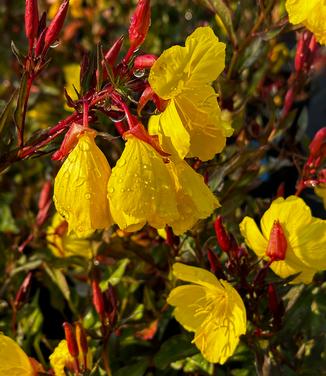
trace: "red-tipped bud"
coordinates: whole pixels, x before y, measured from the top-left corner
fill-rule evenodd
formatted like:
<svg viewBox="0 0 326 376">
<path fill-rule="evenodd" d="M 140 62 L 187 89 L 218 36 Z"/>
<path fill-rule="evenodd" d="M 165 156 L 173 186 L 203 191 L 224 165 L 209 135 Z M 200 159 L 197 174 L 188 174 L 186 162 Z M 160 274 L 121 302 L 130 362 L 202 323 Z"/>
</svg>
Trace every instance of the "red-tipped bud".
<svg viewBox="0 0 326 376">
<path fill-rule="evenodd" d="M 116 322 L 117 318 L 117 298 L 115 290 L 113 286 L 109 284 L 108 288 L 105 292 L 105 309 L 107 317 L 111 326 L 114 326 Z"/>
<path fill-rule="evenodd" d="M 232 244 L 231 239 L 229 235 L 226 231 L 223 225 L 221 216 L 218 216 L 215 221 L 214 223 L 214 227 L 218 244 L 222 251 L 226 252 L 230 251 Z"/>
<path fill-rule="evenodd" d="M 155 94 L 152 88 L 148 85 L 144 91 L 143 92 L 139 100 L 137 108 L 137 113 L 140 114 L 142 110 L 149 101 L 152 100 Z"/>
<path fill-rule="evenodd" d="M 139 0 L 137 6 L 133 15 L 132 14 L 129 30 L 129 35 L 130 43 L 134 50 L 140 46 L 144 41 L 146 37 L 150 24 L 151 13 L 150 6 L 150 0 Z"/>
<path fill-rule="evenodd" d="M 136 57 L 134 61 L 134 69 L 142 69 L 151 68 L 157 59 L 157 56 L 149 54 L 145 54 L 147 55 L 141 55 Z"/>
<path fill-rule="evenodd" d="M 43 186 L 40 195 L 38 203 L 38 208 L 39 210 L 37 215 L 36 222 L 38 225 L 42 225 L 45 221 L 48 215 L 52 200 L 51 195 L 51 183 L 50 181 L 46 181 Z"/>
<path fill-rule="evenodd" d="M 17 292 L 14 303 L 16 308 L 18 307 L 25 302 L 27 295 L 31 285 L 32 276 L 32 272 L 29 272 L 22 283 Z"/>
<path fill-rule="evenodd" d="M 32 49 L 34 42 L 38 32 L 38 26 L 39 22 L 38 9 L 37 0 L 26 0 L 25 7 L 25 32 L 27 37 L 29 41 L 30 50 Z"/>
<path fill-rule="evenodd" d="M 268 286 L 268 306 L 271 313 L 273 317 L 273 322 L 276 327 L 280 327 L 282 317 L 284 313 L 284 306 L 282 301 L 279 297 L 278 295 L 274 284 L 270 283 Z"/>
<path fill-rule="evenodd" d="M 75 123 L 73 123 L 70 127 L 70 128 L 66 134 L 62 143 L 59 149 L 52 156 L 52 160 L 61 160 L 65 158 L 76 145 L 78 141 L 78 135 L 82 133 L 85 129 L 82 125 Z"/>
<path fill-rule="evenodd" d="M 285 183 L 283 182 L 281 183 L 280 183 L 277 189 L 276 195 L 277 199 L 279 197 L 284 197 L 285 195 Z"/>
<path fill-rule="evenodd" d="M 210 249 L 209 248 L 207 252 L 207 256 L 210 266 L 210 271 L 215 274 L 220 268 L 221 266 L 221 264 L 216 254 Z"/>
<path fill-rule="evenodd" d="M 283 116 L 286 116 L 289 112 L 293 104 L 294 100 L 294 92 L 293 88 L 289 88 L 285 96 L 283 112 Z"/>
<path fill-rule="evenodd" d="M 96 311 L 100 317 L 102 319 L 104 316 L 105 312 L 103 295 L 98 283 L 96 280 L 93 280 L 92 283 L 93 303 L 94 306 Z"/>
<path fill-rule="evenodd" d="M 319 154 L 324 154 L 321 152 L 326 152 L 323 147 L 326 143 L 326 127 L 322 128 L 315 134 L 315 135 L 312 141 L 309 146 L 310 151 L 310 155 L 314 157 L 314 158 L 321 155 Z"/>
<path fill-rule="evenodd" d="M 65 335 L 65 337 L 67 341 L 68 350 L 72 357 L 77 358 L 79 354 L 79 350 L 75 334 L 74 329 L 70 323 L 64 322 L 63 324 Z"/>
<path fill-rule="evenodd" d="M 45 44 L 44 51 L 48 51 L 47 50 L 58 38 L 60 32 L 63 26 L 66 15 L 68 10 L 69 4 L 69 0 L 65 0 L 61 5 L 58 11 L 48 27 L 45 37 Z"/>
<path fill-rule="evenodd" d="M 114 66 L 115 63 L 121 49 L 123 43 L 124 37 L 122 36 L 116 40 L 112 46 L 105 55 L 105 60 L 110 66 Z M 103 64 L 104 66 L 104 61 Z"/>
<path fill-rule="evenodd" d="M 88 368 L 87 364 L 87 360 L 88 346 L 87 339 L 85 331 L 83 327 L 80 323 L 77 322 L 75 325 L 76 333 L 76 337 L 78 346 L 83 355 L 83 363 L 84 369 L 87 369 Z"/>
<path fill-rule="evenodd" d="M 285 259 L 287 247 L 287 241 L 285 236 L 284 231 L 279 221 L 275 220 L 271 230 L 268 244 L 266 252 L 266 254 L 271 260 L 272 261 L 280 261 Z"/>
</svg>

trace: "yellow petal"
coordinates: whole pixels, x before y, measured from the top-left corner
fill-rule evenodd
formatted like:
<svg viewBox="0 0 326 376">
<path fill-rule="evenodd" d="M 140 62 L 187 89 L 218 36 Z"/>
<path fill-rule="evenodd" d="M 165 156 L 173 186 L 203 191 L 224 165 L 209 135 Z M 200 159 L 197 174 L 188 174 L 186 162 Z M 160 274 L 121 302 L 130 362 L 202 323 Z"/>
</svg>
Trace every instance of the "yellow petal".
<svg viewBox="0 0 326 376">
<path fill-rule="evenodd" d="M 173 266 L 173 273 L 175 276 L 177 278 L 187 282 L 191 282 L 197 284 L 210 288 L 214 287 L 215 288 L 222 288 L 218 280 L 215 275 L 208 271 L 204 269 L 187 265 L 180 263 L 175 263 Z"/>
<path fill-rule="evenodd" d="M 200 350 L 205 358 L 210 362 L 224 364 L 227 359 L 233 354 L 238 344 L 240 335 L 245 334 L 246 330 L 246 312 L 245 307 L 241 298 L 235 289 L 225 281 L 220 280 L 225 290 L 223 298 L 217 295 L 215 298 L 216 304 L 209 314 L 207 319 L 196 331 L 194 342 Z"/>
<path fill-rule="evenodd" d="M 94 142 L 95 132 L 88 131 L 80 136 L 78 143 L 63 164 L 55 179 L 54 190 L 54 200 L 57 211 L 67 220 L 69 227 L 69 232 L 74 231 L 78 237 L 85 237 L 97 229 L 106 228 L 112 224 L 107 198 L 106 189 L 111 170 L 105 156 Z"/>
<path fill-rule="evenodd" d="M 151 69 L 149 77 L 149 82 L 154 91 L 163 99 L 169 99 L 173 98 L 182 92 L 186 86 L 192 87 L 210 83 L 215 80 L 224 68 L 225 52 L 225 44 L 218 41 L 218 39 L 215 35 L 210 27 L 199 27 L 187 38 L 185 47 L 174 46 L 163 52 Z"/>
<path fill-rule="evenodd" d="M 318 42 L 325 45 L 326 43 L 326 3 L 321 0 L 287 0 L 285 5 L 289 16 L 290 23 L 295 24 L 303 23 L 309 31 L 310 30 L 314 34 Z"/>
<path fill-rule="evenodd" d="M 159 122 L 159 126 L 161 131 L 168 140 L 165 140 L 164 145 L 166 142 L 170 142 L 178 153 L 179 157 L 183 159 L 188 153 L 190 148 L 190 138 L 189 134 L 181 121 L 180 117 L 176 108 L 174 100 L 171 100 L 168 105 L 164 112 L 160 115 Z"/>
<path fill-rule="evenodd" d="M 65 221 L 60 214 L 56 212 L 53 217 L 51 225 L 47 228 L 47 236 L 46 236 L 49 248 L 56 257 L 63 257 L 78 256 L 86 258 L 91 258 L 93 255 L 93 251 L 91 246 L 91 242 L 87 239 L 80 238 L 76 237 L 76 235 L 72 233 L 69 236 L 65 227 Z"/>
<path fill-rule="evenodd" d="M 267 250 L 268 241 L 264 238 L 257 225 L 253 219 L 249 217 L 245 217 L 240 224 L 240 231 L 242 235 L 245 239 L 246 244 L 255 252 L 258 257 L 262 257 L 265 256 L 266 248 Z"/>
<path fill-rule="evenodd" d="M 33 376 L 34 372 L 31 364 L 28 357 L 25 353 L 15 341 L 9 337 L 4 335 L 0 331 L 0 376 Z"/>
<path fill-rule="evenodd" d="M 168 165 L 172 177 L 173 177 L 177 194 L 177 198 L 179 215 L 178 219 L 171 223 L 171 226 L 176 234 L 181 234 L 188 230 L 200 219 L 204 219 L 211 215 L 215 208 L 220 206 L 218 201 L 205 183 L 203 177 L 192 169 L 185 161 L 178 158 L 172 158 L 172 161 Z"/>
<path fill-rule="evenodd" d="M 124 150 L 117 164 L 113 169 L 108 185 L 108 194 L 112 216 L 121 229 L 128 231 L 136 231 L 142 228 L 146 222 L 156 228 L 163 228 L 178 216 L 176 197 L 172 180 L 161 156 L 148 144 L 130 135 L 127 140 Z"/>
<path fill-rule="evenodd" d="M 301 23 L 309 17 L 313 9 L 318 5 L 322 6 L 322 1 L 318 0 L 286 0 L 286 4 L 285 4 L 287 12 L 288 12 L 289 18 L 290 23 L 295 24 L 297 24 Z"/>
<path fill-rule="evenodd" d="M 295 262 L 291 260 L 287 259 L 286 261 L 276 261 L 271 264 L 271 268 L 274 272 L 276 274 L 282 278 L 286 278 L 290 276 L 295 274 L 300 273 L 295 279 L 290 282 L 292 284 L 296 284 L 303 283 L 308 284 L 312 281 L 313 277 L 317 270 L 307 267 L 298 260 Z"/>
<path fill-rule="evenodd" d="M 198 308 L 198 305 L 203 304 L 202 298 L 205 296 L 206 292 L 205 288 L 201 286 L 195 285 L 186 285 L 184 286 L 179 286 L 173 289 L 170 293 L 167 299 L 167 303 L 171 305 L 176 307 L 173 313 L 176 319 L 186 330 L 191 331 L 195 331 L 202 323 L 206 316 L 205 312 L 199 313 L 197 312 Z"/>
</svg>

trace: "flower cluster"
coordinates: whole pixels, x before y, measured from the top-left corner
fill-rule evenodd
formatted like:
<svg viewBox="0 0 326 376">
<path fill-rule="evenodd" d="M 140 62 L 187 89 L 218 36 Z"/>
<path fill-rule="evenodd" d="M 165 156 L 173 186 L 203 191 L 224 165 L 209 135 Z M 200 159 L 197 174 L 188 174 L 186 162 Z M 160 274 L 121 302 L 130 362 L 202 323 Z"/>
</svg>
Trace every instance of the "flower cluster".
<svg viewBox="0 0 326 376">
<path fill-rule="evenodd" d="M 128 116 L 131 121 L 131 129 L 123 134 L 126 144 L 123 152 L 112 171 L 104 155 L 94 142 L 96 132 L 86 127 L 78 126 L 77 143 L 64 162 L 55 180 L 54 193 L 54 200 L 57 210 L 68 223 L 69 232 L 73 231 L 78 237 L 85 237 L 97 229 L 106 228 L 115 223 L 122 229 L 130 232 L 140 230 L 146 223 L 158 229 L 171 226 L 176 234 L 181 234 L 190 229 L 198 220 L 208 217 L 219 205 L 218 201 L 205 183 L 203 177 L 193 170 L 183 158 L 188 157 L 198 157 L 204 160 L 210 159 L 224 148 L 226 137 L 232 134 L 232 128 L 222 118 L 214 90 L 210 85 L 224 69 L 225 45 L 219 41 L 210 27 L 197 28 L 187 40 L 185 47 L 174 46 L 163 53 L 154 64 L 150 73 L 149 82 L 156 94 L 168 103 L 162 114 L 151 116 L 149 127 L 150 135 L 132 114 Z"/>
</svg>

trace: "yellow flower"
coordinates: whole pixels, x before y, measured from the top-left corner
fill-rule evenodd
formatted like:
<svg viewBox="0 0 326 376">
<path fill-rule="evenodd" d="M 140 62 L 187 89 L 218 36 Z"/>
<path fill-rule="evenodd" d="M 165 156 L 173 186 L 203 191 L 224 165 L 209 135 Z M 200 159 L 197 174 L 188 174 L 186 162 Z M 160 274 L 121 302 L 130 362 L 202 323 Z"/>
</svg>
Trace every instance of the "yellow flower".
<svg viewBox="0 0 326 376">
<path fill-rule="evenodd" d="M 68 224 L 64 219 L 59 213 L 55 213 L 53 217 L 51 225 L 47 228 L 47 236 L 46 236 L 49 248 L 56 257 L 63 257 L 78 256 L 86 258 L 91 258 L 93 254 L 91 243 L 88 239 L 78 238 L 73 233 L 67 236 Z"/>
<path fill-rule="evenodd" d="M 0 331 L 0 376 L 31 376 L 35 375 L 32 365 L 28 357 L 25 353 L 14 340 L 9 337 L 4 335 Z"/>
<path fill-rule="evenodd" d="M 223 280 L 219 280 L 211 273 L 201 268 L 176 263 L 173 266 L 173 274 L 178 278 L 184 281 L 190 282 L 193 284 L 175 287 L 168 296 L 167 301 L 170 305 L 175 306 L 174 315 L 176 319 L 186 330 L 195 332 L 195 336 L 193 341 L 206 359 L 210 362 L 223 364 L 234 352 L 238 344 L 240 335 L 245 334 L 246 330 L 246 312 L 244 304 L 241 298 L 235 289 L 227 282 Z"/>
<path fill-rule="evenodd" d="M 73 230 L 78 237 L 85 237 L 97 229 L 106 228 L 112 224 L 112 219 L 110 214 L 106 191 L 107 184 L 111 171 L 110 167 L 105 156 L 97 146 L 94 139 L 96 134 L 94 130 L 86 129 L 79 137 L 78 143 L 68 156 L 58 173 L 55 179 L 54 190 L 54 200 L 57 211 L 63 216 L 68 223 L 68 235 Z"/>
<path fill-rule="evenodd" d="M 258 228 L 253 219 L 249 217 L 245 217 L 240 225 L 240 230 L 248 246 L 260 257 L 265 257 L 270 235 L 275 221 L 278 221 L 281 226 L 286 239 L 287 246 L 284 260 L 272 262 L 271 267 L 274 272 L 283 278 L 301 272 L 291 283 L 309 283 L 317 271 L 326 269 L 326 254 L 324 251 L 326 248 L 326 221 L 312 217 L 311 212 L 309 208 L 302 199 L 295 196 L 291 196 L 286 199 L 280 198 L 273 201 L 269 209 L 264 214 L 260 221 L 261 232 Z"/>
<path fill-rule="evenodd" d="M 314 190 L 317 195 L 322 198 L 324 207 L 326 210 L 326 186 L 325 184 L 321 184 L 317 186 Z"/>
<path fill-rule="evenodd" d="M 178 217 L 178 213 L 176 201 L 176 195 L 173 183 L 167 168 L 160 155 L 147 143 L 131 135 L 128 135 L 125 148 L 121 156 L 113 170 L 108 183 L 108 195 L 112 217 L 121 229 L 132 232 L 141 229 L 147 223 L 156 228 L 162 228 Z"/>
<path fill-rule="evenodd" d="M 286 9 L 289 16 L 289 22 L 295 25 L 301 23 L 314 34 L 318 42 L 322 44 L 326 44 L 326 4 L 324 0 L 286 0 Z"/>
<path fill-rule="evenodd" d="M 149 83 L 157 95 L 169 102 L 164 112 L 159 115 L 159 126 L 166 137 L 170 139 L 173 146 L 182 159 L 186 156 L 191 157 L 196 156 L 203 160 L 212 159 L 216 153 L 221 152 L 225 145 L 227 136 L 231 135 L 233 131 L 229 123 L 221 120 L 221 112 L 216 99 L 217 95 L 211 86 L 211 84 L 223 70 L 225 65 L 225 43 L 220 43 L 210 27 L 199 27 L 186 40 L 185 47 L 174 46 L 163 52 L 151 69 L 149 77 Z"/>
<path fill-rule="evenodd" d="M 66 374 L 63 368 L 67 368 L 73 372 L 74 366 L 74 359 L 69 352 L 66 340 L 61 340 L 57 347 L 53 351 L 49 358 L 51 366 L 54 372 L 55 376 L 65 376 Z M 90 369 L 92 365 L 92 354 L 90 349 L 87 354 L 87 368 Z M 79 350 L 79 354 L 78 359 L 80 365 L 83 365 L 83 356 L 81 348 L 79 342 L 78 344 Z"/>
</svg>

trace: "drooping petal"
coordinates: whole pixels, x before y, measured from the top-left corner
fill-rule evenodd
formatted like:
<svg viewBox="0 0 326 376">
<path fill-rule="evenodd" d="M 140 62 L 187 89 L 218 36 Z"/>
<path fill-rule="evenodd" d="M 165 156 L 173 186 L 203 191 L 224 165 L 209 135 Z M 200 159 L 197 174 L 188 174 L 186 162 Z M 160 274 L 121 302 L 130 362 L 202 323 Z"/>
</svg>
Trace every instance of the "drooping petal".
<svg viewBox="0 0 326 376">
<path fill-rule="evenodd" d="M 15 376 L 33 376 L 34 372 L 31 364 L 27 355 L 13 339 L 0 333 L 0 375 Z"/>
<path fill-rule="evenodd" d="M 305 20 L 310 16 L 312 11 L 316 6 L 317 5 L 322 5 L 322 1 L 318 0 L 308 0 L 310 1 L 302 0 L 286 0 L 285 6 L 289 16 L 289 21 L 293 24 L 297 24 L 301 23 Z"/>
<path fill-rule="evenodd" d="M 79 140 L 76 146 L 64 162 L 55 179 L 54 190 L 54 201 L 57 211 L 65 218 L 68 223 L 68 233 L 74 231 L 78 237 L 85 237 L 97 229 L 106 228 L 112 224 L 112 219 L 110 215 L 106 191 L 107 184 L 111 171 L 110 167 L 105 156 L 95 143 L 95 132 L 89 130 L 79 136 Z"/>
<path fill-rule="evenodd" d="M 257 256 L 261 257 L 265 256 L 265 253 L 267 249 L 268 241 L 264 238 L 257 225 L 253 219 L 249 217 L 245 217 L 240 224 L 240 231 L 242 235 L 245 239 L 246 244 L 255 252 Z"/>
<path fill-rule="evenodd" d="M 178 217 L 178 213 L 175 192 L 173 182 L 165 165 L 160 155 L 148 144 L 130 135 L 127 140 L 125 148 L 117 164 L 113 169 L 108 185 L 108 195 L 112 217 L 121 229 L 128 231 L 136 231 L 140 229 L 147 223 L 156 228 L 162 228 Z"/>
<path fill-rule="evenodd" d="M 171 162 L 168 166 L 174 181 L 177 197 L 179 216 L 171 225 L 175 234 L 181 234 L 188 230 L 200 219 L 204 219 L 211 215 L 214 210 L 221 205 L 205 183 L 203 177 L 192 169 L 185 161 L 178 158 L 172 158 Z"/>
<path fill-rule="evenodd" d="M 173 313 L 177 321 L 189 331 L 195 331 L 202 323 L 206 319 L 206 314 L 202 311 L 198 313 L 198 308 L 204 306 L 206 301 L 204 298 L 206 293 L 206 291 L 204 287 L 196 285 L 186 285 L 184 286 L 179 286 L 173 289 L 170 293 L 167 299 L 167 303 L 175 307 L 174 311 Z"/>
<path fill-rule="evenodd" d="M 217 288 L 222 288 L 218 280 L 215 275 L 204 269 L 187 265 L 180 263 L 175 263 L 173 266 L 173 273 L 175 276 L 177 278 L 187 282 L 191 282 L 205 287 L 212 288 L 212 287 Z"/>
</svg>

